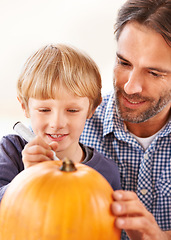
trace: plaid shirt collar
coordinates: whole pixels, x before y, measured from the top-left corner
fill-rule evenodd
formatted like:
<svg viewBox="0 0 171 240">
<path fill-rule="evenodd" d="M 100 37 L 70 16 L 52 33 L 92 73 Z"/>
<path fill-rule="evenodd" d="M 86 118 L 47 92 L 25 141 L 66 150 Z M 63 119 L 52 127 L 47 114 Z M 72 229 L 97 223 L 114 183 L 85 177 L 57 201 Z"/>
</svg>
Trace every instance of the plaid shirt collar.
<svg viewBox="0 0 171 240">
<path fill-rule="evenodd" d="M 115 105 L 114 94 L 111 94 L 109 100 L 107 104 L 106 110 L 103 123 L 103 137 L 104 137 L 109 134 L 112 133 L 119 139 L 121 140 L 127 136 L 125 135 L 129 132 L 128 131 L 125 124 L 123 122 L 118 116 L 115 109 Z"/>
<path fill-rule="evenodd" d="M 115 106 L 114 94 L 111 94 L 108 102 L 107 105 L 104 118 L 103 125 L 103 137 L 104 137 L 109 134 L 112 133 L 119 139 L 121 140 L 126 139 L 128 132 L 126 125 L 123 122 L 118 116 L 115 109 L 116 109 Z M 171 133 L 171 111 L 170 113 L 170 117 L 168 122 L 166 125 L 165 129 L 162 131 L 160 133 L 158 137 L 163 137 Z M 115 122 L 114 120 L 115 118 Z"/>
</svg>

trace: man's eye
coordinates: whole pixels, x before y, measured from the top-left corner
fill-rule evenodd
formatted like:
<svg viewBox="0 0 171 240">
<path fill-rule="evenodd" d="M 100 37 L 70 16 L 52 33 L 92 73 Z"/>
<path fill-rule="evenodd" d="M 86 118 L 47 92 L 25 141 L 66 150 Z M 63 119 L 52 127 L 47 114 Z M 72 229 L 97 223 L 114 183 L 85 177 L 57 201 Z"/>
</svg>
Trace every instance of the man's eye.
<svg viewBox="0 0 171 240">
<path fill-rule="evenodd" d="M 118 64 L 124 66 L 129 66 L 131 65 L 127 62 L 120 60 L 118 60 Z"/>
<path fill-rule="evenodd" d="M 162 77 L 162 75 L 152 71 L 148 72 L 153 76 L 157 78 L 158 77 Z"/>
</svg>

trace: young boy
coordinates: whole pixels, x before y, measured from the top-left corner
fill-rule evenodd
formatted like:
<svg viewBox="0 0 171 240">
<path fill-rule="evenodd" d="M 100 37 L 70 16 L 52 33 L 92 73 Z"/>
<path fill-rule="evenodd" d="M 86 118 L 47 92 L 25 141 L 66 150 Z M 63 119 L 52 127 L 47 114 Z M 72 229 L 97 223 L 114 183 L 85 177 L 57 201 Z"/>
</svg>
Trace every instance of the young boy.
<svg viewBox="0 0 171 240">
<path fill-rule="evenodd" d="M 79 138 L 83 130 L 86 119 L 91 117 L 97 107 L 101 102 L 101 78 L 97 66 L 91 58 L 77 50 L 65 45 L 60 44 L 56 45 L 49 45 L 39 50 L 29 58 L 19 78 L 17 86 L 18 98 L 26 117 L 30 118 L 32 130 L 36 136 L 31 142 L 27 143 L 24 139 L 17 135 L 9 135 L 2 138 L 0 145 L 0 200 L 11 181 L 17 174 L 26 168 L 43 161 L 50 160 L 53 158 L 53 149 L 59 159 L 67 157 L 75 162 L 80 162 L 94 168 L 104 176 L 115 190 L 120 189 L 120 179 L 118 169 L 113 160 L 108 159 L 94 149 L 83 145 L 79 143 Z"/>
</svg>

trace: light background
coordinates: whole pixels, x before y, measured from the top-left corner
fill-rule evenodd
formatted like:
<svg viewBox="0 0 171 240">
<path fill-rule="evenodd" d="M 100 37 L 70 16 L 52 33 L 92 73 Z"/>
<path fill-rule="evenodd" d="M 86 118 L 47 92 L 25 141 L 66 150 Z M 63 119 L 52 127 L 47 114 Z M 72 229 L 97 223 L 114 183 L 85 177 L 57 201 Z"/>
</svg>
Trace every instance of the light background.
<svg viewBox="0 0 171 240">
<path fill-rule="evenodd" d="M 13 132 L 12 128 L 14 123 L 20 120 L 27 123 L 27 119 L 24 117 L 16 96 L 16 82 L 22 68 L 27 58 L 36 50 L 46 44 L 53 43 L 64 43 L 73 45 L 89 54 L 95 61 L 99 67 L 102 77 L 102 93 L 104 94 L 112 89 L 112 82 L 116 45 L 114 34 L 114 24 L 118 10 L 125 0 L 42 0 L 0 0 L 0 79 L 1 83 L 0 90 L 0 137 Z"/>
</svg>

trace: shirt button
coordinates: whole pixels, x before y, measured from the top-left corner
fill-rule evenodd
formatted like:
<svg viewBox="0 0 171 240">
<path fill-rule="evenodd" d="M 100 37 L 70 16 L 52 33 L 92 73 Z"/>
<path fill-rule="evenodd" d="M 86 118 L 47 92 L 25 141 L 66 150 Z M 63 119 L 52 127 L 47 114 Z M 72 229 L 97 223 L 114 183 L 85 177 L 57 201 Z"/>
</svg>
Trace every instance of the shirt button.
<svg viewBox="0 0 171 240">
<path fill-rule="evenodd" d="M 144 159 L 148 160 L 146 159 L 148 159 L 148 154 L 146 152 L 144 155 Z"/>
<path fill-rule="evenodd" d="M 146 195 L 148 191 L 147 189 L 141 189 L 140 191 L 142 195 Z"/>
</svg>

